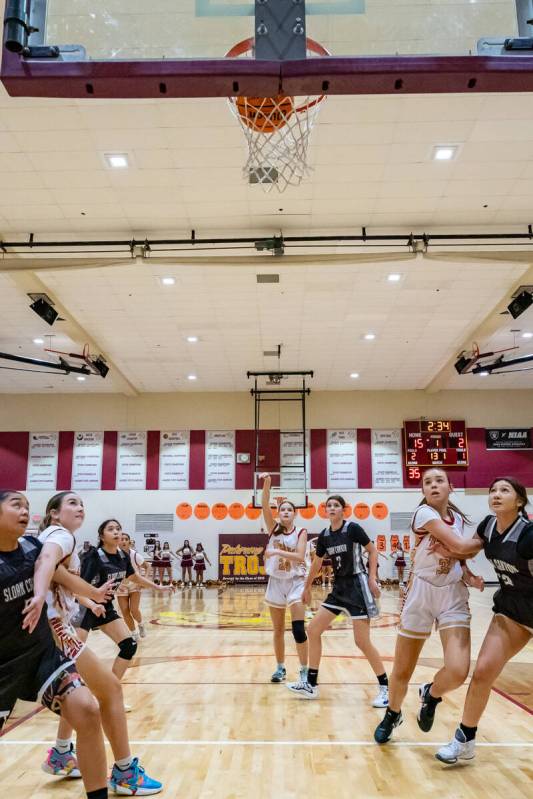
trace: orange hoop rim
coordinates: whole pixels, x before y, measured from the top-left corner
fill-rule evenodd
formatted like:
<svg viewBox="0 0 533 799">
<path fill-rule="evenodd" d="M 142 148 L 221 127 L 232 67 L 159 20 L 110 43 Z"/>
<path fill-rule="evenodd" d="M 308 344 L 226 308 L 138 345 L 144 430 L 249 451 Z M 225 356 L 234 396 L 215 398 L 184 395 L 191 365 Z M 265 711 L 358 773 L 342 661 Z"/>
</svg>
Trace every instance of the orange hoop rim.
<svg viewBox="0 0 533 799">
<path fill-rule="evenodd" d="M 255 37 L 250 37 L 237 43 L 225 54 L 224 58 L 235 58 L 243 55 L 253 50 L 255 43 Z M 321 56 L 330 56 L 331 54 L 325 47 L 315 40 L 306 37 L 306 45 L 307 49 Z M 301 113 L 320 103 L 325 99 L 326 95 L 323 93 L 315 99 L 300 106 L 294 108 L 294 112 Z M 231 102 L 235 102 L 233 97 L 229 97 Z"/>
</svg>

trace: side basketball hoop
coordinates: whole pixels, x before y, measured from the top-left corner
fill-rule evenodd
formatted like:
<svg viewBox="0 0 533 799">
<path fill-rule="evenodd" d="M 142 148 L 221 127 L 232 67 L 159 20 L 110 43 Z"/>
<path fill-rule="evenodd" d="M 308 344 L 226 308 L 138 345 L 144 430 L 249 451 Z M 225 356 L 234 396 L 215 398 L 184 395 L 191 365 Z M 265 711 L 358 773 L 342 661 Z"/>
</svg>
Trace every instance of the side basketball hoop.
<svg viewBox="0 0 533 799">
<path fill-rule="evenodd" d="M 289 186 L 298 186 L 310 170 L 307 162 L 309 137 L 317 118 L 321 103 L 326 99 L 325 94 L 303 97 L 293 97 L 282 94 L 275 97 L 252 97 L 238 96 L 229 98 L 230 108 L 238 121 L 245 136 L 248 148 L 248 157 L 243 170 L 244 177 L 251 184 L 259 184 L 267 193 L 275 186 L 280 193 Z M 254 38 L 249 38 L 238 43 L 226 53 L 226 58 L 253 57 Z M 329 52 L 317 42 L 307 37 L 306 43 L 308 56 L 330 56 Z"/>
</svg>

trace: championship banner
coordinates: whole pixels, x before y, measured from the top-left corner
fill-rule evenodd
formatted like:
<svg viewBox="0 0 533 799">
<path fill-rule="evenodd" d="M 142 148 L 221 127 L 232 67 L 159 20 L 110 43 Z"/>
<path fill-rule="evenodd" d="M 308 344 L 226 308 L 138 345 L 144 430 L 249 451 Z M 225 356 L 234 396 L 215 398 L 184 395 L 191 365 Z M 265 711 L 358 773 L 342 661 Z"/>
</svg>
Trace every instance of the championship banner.
<svg viewBox="0 0 533 799">
<path fill-rule="evenodd" d="M 189 431 L 182 430 L 180 431 L 161 431 L 160 436 L 159 479 L 159 490 L 189 490 L 189 472 L 190 438 Z"/>
<path fill-rule="evenodd" d="M 205 490 L 219 489 L 234 490 L 235 486 L 235 431 L 206 431 L 205 462 Z"/>
<path fill-rule="evenodd" d="M 389 429 L 379 430 L 372 430 L 372 443 L 371 447 L 372 465 L 372 480 L 373 488 L 403 488 L 402 448 L 401 429 Z"/>
<path fill-rule="evenodd" d="M 239 584 L 265 583 L 267 579 L 265 572 L 263 557 L 264 550 L 268 539 L 265 534 L 219 534 L 218 576 L 219 580 Z"/>
<path fill-rule="evenodd" d="M 529 428 L 524 428 L 518 429 L 515 428 L 511 429 L 485 429 L 486 450 L 527 450 L 532 448 L 531 443 L 531 433 Z"/>
<path fill-rule="evenodd" d="M 146 432 L 119 432 L 118 437 L 117 470 L 116 490 L 144 490 L 146 486 L 146 454 L 147 436 Z"/>
<path fill-rule="evenodd" d="M 104 437 L 102 432 L 76 432 L 74 440 L 71 485 L 73 490 L 101 490 L 103 456 L 103 441 Z"/>
<path fill-rule="evenodd" d="M 357 464 L 356 429 L 350 430 L 328 430 L 327 449 L 327 480 L 328 490 L 332 491 L 357 488 Z"/>
<path fill-rule="evenodd" d="M 35 433 L 31 432 L 29 436 L 28 469 L 27 478 L 27 490 L 42 490 L 55 491 L 56 487 L 58 458 L 59 433 Z"/>
</svg>

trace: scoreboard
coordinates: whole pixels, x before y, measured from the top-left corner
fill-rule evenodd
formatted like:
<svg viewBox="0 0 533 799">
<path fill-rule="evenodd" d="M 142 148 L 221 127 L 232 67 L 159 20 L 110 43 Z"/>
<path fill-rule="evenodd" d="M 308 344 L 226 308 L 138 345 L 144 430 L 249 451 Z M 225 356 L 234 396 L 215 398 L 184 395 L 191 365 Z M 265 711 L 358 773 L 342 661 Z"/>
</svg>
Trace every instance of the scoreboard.
<svg viewBox="0 0 533 799">
<path fill-rule="evenodd" d="M 435 420 L 404 421 L 404 433 L 406 460 L 406 466 L 411 468 L 436 466 L 451 467 L 468 467 L 468 453 L 467 446 L 466 425 L 464 421 Z"/>
</svg>

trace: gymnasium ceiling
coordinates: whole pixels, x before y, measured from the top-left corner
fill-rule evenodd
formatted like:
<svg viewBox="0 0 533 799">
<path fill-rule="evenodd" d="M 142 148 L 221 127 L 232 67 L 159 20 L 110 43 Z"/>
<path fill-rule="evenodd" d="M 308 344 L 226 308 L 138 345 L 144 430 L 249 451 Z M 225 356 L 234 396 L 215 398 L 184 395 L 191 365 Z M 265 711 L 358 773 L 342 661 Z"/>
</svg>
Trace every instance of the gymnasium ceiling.
<svg viewBox="0 0 533 799">
<path fill-rule="evenodd" d="M 533 284 L 529 247 L 459 247 L 415 255 L 402 246 L 364 251 L 334 247 L 288 248 L 282 259 L 248 249 L 164 253 L 164 258 L 129 259 L 126 252 L 95 256 L 91 248 L 65 258 L 50 251 L 43 262 L 35 253 L 4 256 L 0 264 L 0 351 L 43 357 L 42 349 L 32 339 L 53 333 L 52 348 L 78 352 L 87 341 L 113 365 L 105 381 L 0 370 L 0 392 L 149 392 L 247 390 L 246 370 L 277 368 L 277 361 L 261 354 L 281 343 L 283 369 L 315 369 L 314 389 L 324 390 L 533 388 L 533 371 L 496 377 L 457 376 L 452 367 L 458 352 L 476 340 L 484 350 L 520 345 L 520 353 L 533 351 L 533 340 L 522 339 L 523 332 L 533 332 L 533 307 L 515 321 L 503 312 L 517 286 Z M 0 89 L 0 233 L 4 241 L 23 241 L 32 233 L 40 240 L 151 237 L 228 236 L 306 235 L 367 232 L 524 231 L 533 220 L 533 105 L 530 94 L 328 98 L 312 136 L 310 176 L 300 187 L 265 195 L 259 187 L 244 184 L 241 172 L 244 156 L 243 137 L 224 100 L 94 101 L 12 99 Z M 57 303 L 65 320 L 49 327 L 29 309 L 29 291 L 45 291 Z M 126 153 L 131 161 L 128 169 L 112 170 L 105 165 L 104 153 Z M 434 146 L 457 144 L 457 155 L 450 163 L 432 160 Z M 279 273 L 280 284 L 257 285 L 258 272 Z M 175 277 L 175 286 L 162 286 L 164 276 Z M 391 272 L 402 276 L 396 284 L 386 280 Z M 190 334 L 200 337 L 195 345 L 185 341 Z"/>
</svg>

